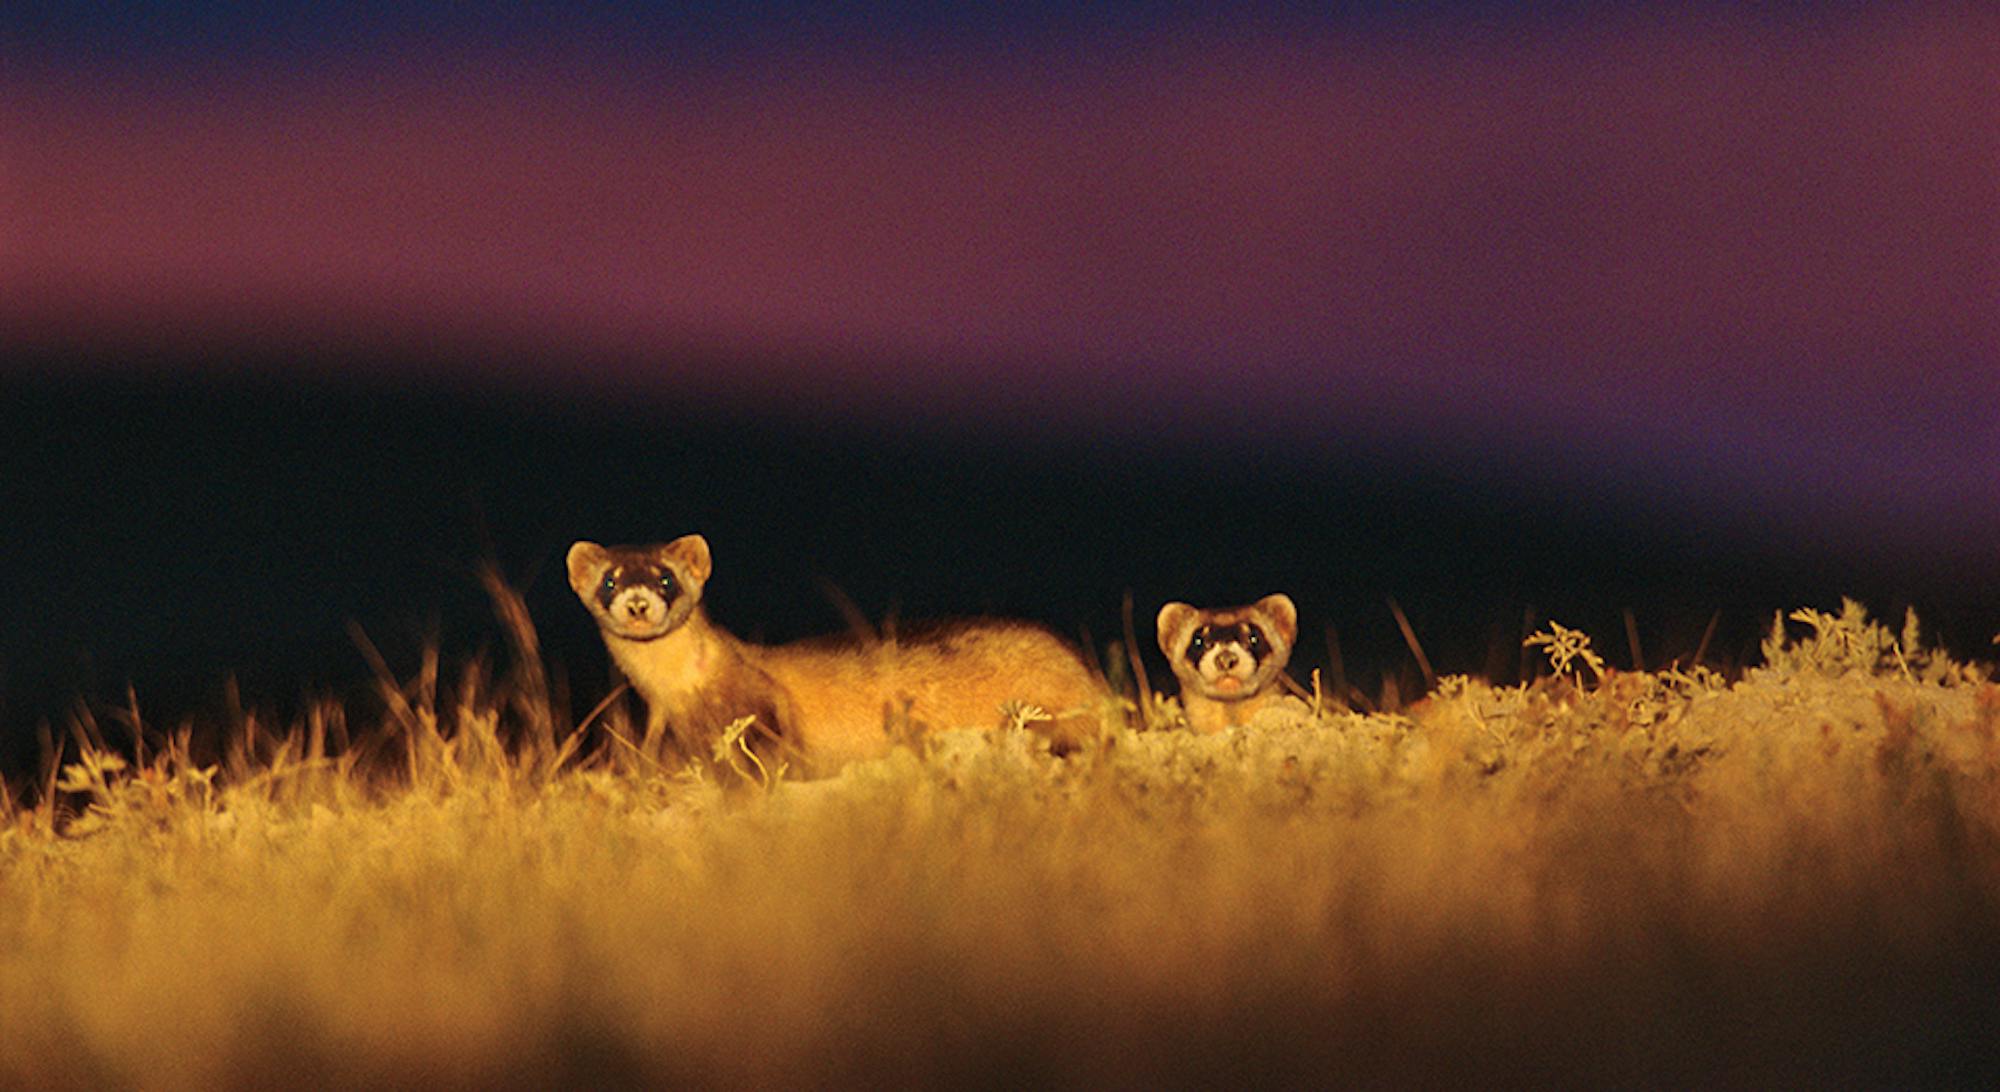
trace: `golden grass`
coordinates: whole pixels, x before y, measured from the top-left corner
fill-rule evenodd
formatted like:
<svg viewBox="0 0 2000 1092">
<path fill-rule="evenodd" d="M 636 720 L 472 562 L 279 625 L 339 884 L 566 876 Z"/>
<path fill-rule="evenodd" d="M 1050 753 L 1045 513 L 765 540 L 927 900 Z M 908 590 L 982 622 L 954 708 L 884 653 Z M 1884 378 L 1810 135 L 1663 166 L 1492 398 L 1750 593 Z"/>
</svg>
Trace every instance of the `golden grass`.
<svg viewBox="0 0 2000 1092">
<path fill-rule="evenodd" d="M 115 755 L 86 723 L 55 794 L 10 807 L 0 826 L 0 1087 L 817 1085 L 1549 1084 L 1991 1083 L 2000 1052 L 2000 686 L 1860 617 L 1840 616 L 1805 614 L 1740 681 L 1703 673 L 1557 675 L 1525 688 L 1446 677 L 1429 700 L 1393 716 L 1298 709 L 1220 737 L 1117 728 L 1097 747 L 1055 760 L 1026 731 L 946 734 L 822 781 L 760 787 L 671 767 L 620 742 L 587 747 L 551 714 L 524 616 L 515 669 L 440 686 L 435 660 L 391 691 L 375 750 L 343 746 L 346 712 L 327 708 L 278 737 L 243 724 L 224 763 L 202 768 L 172 739 Z"/>
</svg>

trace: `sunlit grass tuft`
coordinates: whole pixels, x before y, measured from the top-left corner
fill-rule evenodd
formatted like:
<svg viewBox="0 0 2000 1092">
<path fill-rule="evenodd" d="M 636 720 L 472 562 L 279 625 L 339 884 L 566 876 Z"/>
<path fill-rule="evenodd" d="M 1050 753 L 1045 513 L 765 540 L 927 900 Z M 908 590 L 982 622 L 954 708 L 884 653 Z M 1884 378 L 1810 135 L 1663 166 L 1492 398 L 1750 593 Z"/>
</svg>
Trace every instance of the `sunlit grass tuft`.
<svg viewBox="0 0 2000 1092">
<path fill-rule="evenodd" d="M 726 1085 L 1409 1083 L 1987 1083 L 2000 1061 L 2000 686 L 1922 643 L 1914 618 L 1893 634 L 1854 607 L 1778 620 L 1761 666 L 1730 680 L 1702 667 L 1637 674 L 1605 668 L 1579 630 L 1545 630 L 1557 674 L 1514 688 L 1446 675 L 1427 699 L 1391 715 L 1349 713 L 1313 684 L 1309 712 L 1273 711 L 1249 728 L 1211 736 L 1114 726 L 1096 743 L 1054 758 L 1024 705 L 1000 732 L 949 732 L 817 782 L 784 781 L 735 739 L 690 761 L 637 737 L 614 706 L 571 726 L 552 699 L 526 613 L 495 580 L 496 601 L 516 632 L 509 665 L 445 671 L 433 652 L 402 678 L 377 658 L 379 721 L 329 702 L 278 732 L 245 711 L 217 762 L 121 712 L 122 747 L 83 709 L 45 783 L 9 793 L 0 843 L 0 1086 L 377 1086 Z M 1133 720 L 1172 724 L 1172 704 L 1134 689 Z"/>
</svg>

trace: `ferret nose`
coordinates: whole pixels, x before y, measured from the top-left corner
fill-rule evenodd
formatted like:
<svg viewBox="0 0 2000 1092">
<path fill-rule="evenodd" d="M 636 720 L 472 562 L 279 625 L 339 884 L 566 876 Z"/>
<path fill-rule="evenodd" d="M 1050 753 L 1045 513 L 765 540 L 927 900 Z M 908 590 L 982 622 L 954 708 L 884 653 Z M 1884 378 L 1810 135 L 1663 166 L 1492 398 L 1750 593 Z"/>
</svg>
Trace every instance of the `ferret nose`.
<svg viewBox="0 0 2000 1092">
<path fill-rule="evenodd" d="M 1219 669 L 1226 671 L 1233 670 L 1239 660 L 1239 655 L 1233 650 L 1225 649 L 1218 651 L 1216 658 L 1216 664 Z"/>
<path fill-rule="evenodd" d="M 627 614 L 635 618 L 643 617 L 649 613 L 650 607 L 649 602 L 643 599 L 634 599 L 628 601 L 626 606 Z"/>
</svg>

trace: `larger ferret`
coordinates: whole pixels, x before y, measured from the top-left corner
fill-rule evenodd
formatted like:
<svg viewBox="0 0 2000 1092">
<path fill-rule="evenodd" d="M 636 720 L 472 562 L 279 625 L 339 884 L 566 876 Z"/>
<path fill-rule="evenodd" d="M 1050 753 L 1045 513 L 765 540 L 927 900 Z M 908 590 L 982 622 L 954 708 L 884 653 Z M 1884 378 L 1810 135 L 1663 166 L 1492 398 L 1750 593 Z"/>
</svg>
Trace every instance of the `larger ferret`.
<svg viewBox="0 0 2000 1092">
<path fill-rule="evenodd" d="M 570 584 L 598 625 L 610 656 L 647 705 L 649 737 L 670 732 L 685 753 L 703 754 L 724 728 L 745 715 L 757 718 L 754 735 L 784 750 L 810 771 L 822 773 L 850 760 L 883 754 L 897 735 L 963 727 L 996 727 L 1005 721 L 1007 709 L 1033 705 L 1053 717 L 1048 728 L 1061 740 L 1094 728 L 1106 687 L 1075 650 L 1048 631 L 1026 623 L 986 619 L 938 625 L 914 637 L 871 641 L 827 637 L 768 647 L 742 641 L 709 620 L 700 600 L 713 568 L 708 543 L 698 534 L 657 545 L 611 547 L 576 541 L 566 556 Z"/>
</svg>

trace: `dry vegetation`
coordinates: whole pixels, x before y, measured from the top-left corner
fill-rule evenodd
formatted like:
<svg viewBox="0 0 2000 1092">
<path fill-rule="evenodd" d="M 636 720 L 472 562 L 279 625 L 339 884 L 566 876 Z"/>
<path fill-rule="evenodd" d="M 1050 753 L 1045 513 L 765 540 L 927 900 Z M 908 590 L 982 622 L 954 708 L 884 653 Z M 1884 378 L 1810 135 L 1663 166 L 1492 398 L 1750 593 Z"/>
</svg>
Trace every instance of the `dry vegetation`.
<svg viewBox="0 0 2000 1092">
<path fill-rule="evenodd" d="M 1300 708 L 1224 736 L 1118 729 L 1095 748 L 1055 760 L 1025 731 L 947 734 L 820 782 L 759 784 L 710 763 L 674 770 L 598 728 L 574 735 L 552 717 L 524 616 L 513 669 L 440 683 L 435 662 L 385 691 L 383 723 L 347 744 L 346 711 L 330 706 L 276 736 L 245 715 L 220 763 L 202 766 L 181 738 L 83 718 L 50 786 L 16 786 L 0 827 L 0 1087 L 802 1085 L 949 1083 L 1116 1086 L 1262 1083 L 1987 1084 L 2000 1067 L 2000 686 L 1849 607 L 1838 617 L 1802 611 L 1765 646 L 1766 664 L 1729 681 L 1705 670 L 1605 674 L 1578 633 L 1545 634 L 1557 673 L 1522 688 L 1447 677 L 1428 700 L 1391 715 Z"/>
</svg>

